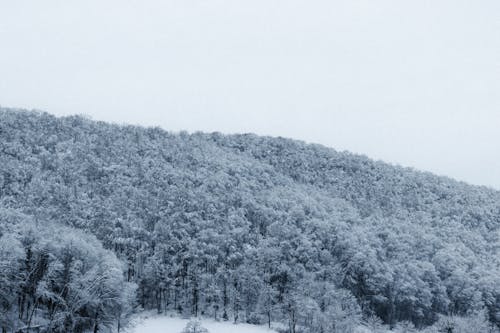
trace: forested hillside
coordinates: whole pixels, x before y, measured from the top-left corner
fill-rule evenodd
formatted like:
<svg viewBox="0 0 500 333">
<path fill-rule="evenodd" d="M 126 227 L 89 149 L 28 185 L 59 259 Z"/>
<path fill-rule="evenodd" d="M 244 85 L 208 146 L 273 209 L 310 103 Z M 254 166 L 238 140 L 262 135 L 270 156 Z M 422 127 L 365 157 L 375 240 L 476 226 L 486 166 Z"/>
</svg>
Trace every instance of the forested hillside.
<svg viewBox="0 0 500 333">
<path fill-rule="evenodd" d="M 57 118 L 45 113 L 0 109 L 0 327 L 5 333 L 36 324 L 42 331 L 61 332 L 101 331 L 124 324 L 129 313 L 137 308 L 176 311 L 184 315 L 202 315 L 246 323 L 284 322 L 291 332 L 348 332 L 362 321 L 377 322 L 377 317 L 391 328 L 403 325 L 423 328 L 453 316 L 467 316 L 486 325 L 485 319 L 500 324 L 500 192 L 371 160 L 365 157 L 287 139 L 242 135 L 169 133 L 161 129 L 114 125 L 78 117 Z"/>
</svg>

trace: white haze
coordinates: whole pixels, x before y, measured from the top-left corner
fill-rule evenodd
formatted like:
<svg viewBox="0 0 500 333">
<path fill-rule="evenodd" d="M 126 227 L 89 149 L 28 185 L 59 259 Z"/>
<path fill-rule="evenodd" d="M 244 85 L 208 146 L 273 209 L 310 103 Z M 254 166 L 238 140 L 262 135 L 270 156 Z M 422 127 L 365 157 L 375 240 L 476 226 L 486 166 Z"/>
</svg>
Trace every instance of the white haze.
<svg viewBox="0 0 500 333">
<path fill-rule="evenodd" d="M 291 137 L 364 154 L 374 158 L 431 171 L 474 183 L 500 188 L 500 0 L 465 1 L 449 0 L 432 1 L 370 0 L 338 1 L 257 0 L 101 1 L 19 1 L 0 1 L 0 104 L 4 106 L 42 109 L 58 115 L 85 114 L 99 120 L 160 126 L 170 130 L 244 132 Z"/>
</svg>

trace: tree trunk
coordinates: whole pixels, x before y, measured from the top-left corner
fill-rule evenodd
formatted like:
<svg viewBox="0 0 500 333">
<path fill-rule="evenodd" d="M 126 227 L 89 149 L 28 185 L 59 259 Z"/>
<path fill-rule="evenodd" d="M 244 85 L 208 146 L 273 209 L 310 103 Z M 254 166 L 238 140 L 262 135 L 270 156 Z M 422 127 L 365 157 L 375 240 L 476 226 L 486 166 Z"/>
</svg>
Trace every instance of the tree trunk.
<svg viewBox="0 0 500 333">
<path fill-rule="evenodd" d="M 226 280 L 224 277 L 223 284 L 223 319 L 227 321 L 228 320 L 227 309 L 228 298 L 227 293 L 227 285 Z"/>
<path fill-rule="evenodd" d="M 98 333 L 99 329 L 98 322 L 98 315 L 96 312 L 95 319 L 95 323 L 93 333 Z"/>
</svg>

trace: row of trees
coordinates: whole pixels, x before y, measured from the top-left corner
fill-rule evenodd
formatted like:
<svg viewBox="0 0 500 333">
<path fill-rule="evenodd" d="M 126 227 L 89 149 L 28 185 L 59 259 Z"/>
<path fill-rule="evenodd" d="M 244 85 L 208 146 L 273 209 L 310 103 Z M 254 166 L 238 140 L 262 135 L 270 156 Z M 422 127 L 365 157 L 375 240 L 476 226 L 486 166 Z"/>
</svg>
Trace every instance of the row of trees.
<svg viewBox="0 0 500 333">
<path fill-rule="evenodd" d="M 138 298 L 144 308 L 154 308 L 161 312 L 174 310 L 185 316 L 208 316 L 218 320 L 226 320 L 270 325 L 275 321 L 286 323 L 290 332 L 296 332 L 298 326 L 311 332 L 348 332 L 359 324 L 361 319 L 361 309 L 351 292 L 340 287 L 333 282 L 333 276 L 325 272 L 308 273 L 301 265 L 276 264 L 275 259 L 281 254 L 273 253 L 272 249 L 262 249 L 262 253 L 254 252 L 255 257 L 249 256 L 241 259 L 240 263 L 228 262 L 221 266 L 212 266 L 203 258 L 190 256 L 186 253 L 178 265 L 172 264 L 170 255 L 165 263 L 159 251 L 145 262 L 144 279 L 139 279 Z"/>
</svg>

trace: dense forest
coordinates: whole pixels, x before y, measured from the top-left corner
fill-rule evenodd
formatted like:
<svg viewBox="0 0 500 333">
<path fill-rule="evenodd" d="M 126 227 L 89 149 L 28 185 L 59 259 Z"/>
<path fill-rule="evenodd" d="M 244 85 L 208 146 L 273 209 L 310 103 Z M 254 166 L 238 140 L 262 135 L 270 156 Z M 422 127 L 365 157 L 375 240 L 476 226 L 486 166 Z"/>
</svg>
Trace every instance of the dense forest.
<svg viewBox="0 0 500 333">
<path fill-rule="evenodd" d="M 378 162 L 365 157 L 288 139 L 243 135 L 170 133 L 161 129 L 103 123 L 78 116 L 59 118 L 43 113 L 0 108 L 0 332 L 101 332 L 121 330 L 132 312 L 143 309 L 176 312 L 184 316 L 209 316 L 221 320 L 265 324 L 282 321 L 289 333 L 307 332 L 314 333 L 351 332 L 360 322 L 375 328 L 379 324 L 401 332 L 447 326 L 447 332 L 459 332 L 460 325 L 473 324 L 478 332 L 487 332 L 500 324 L 500 192 L 409 169 Z"/>
</svg>

